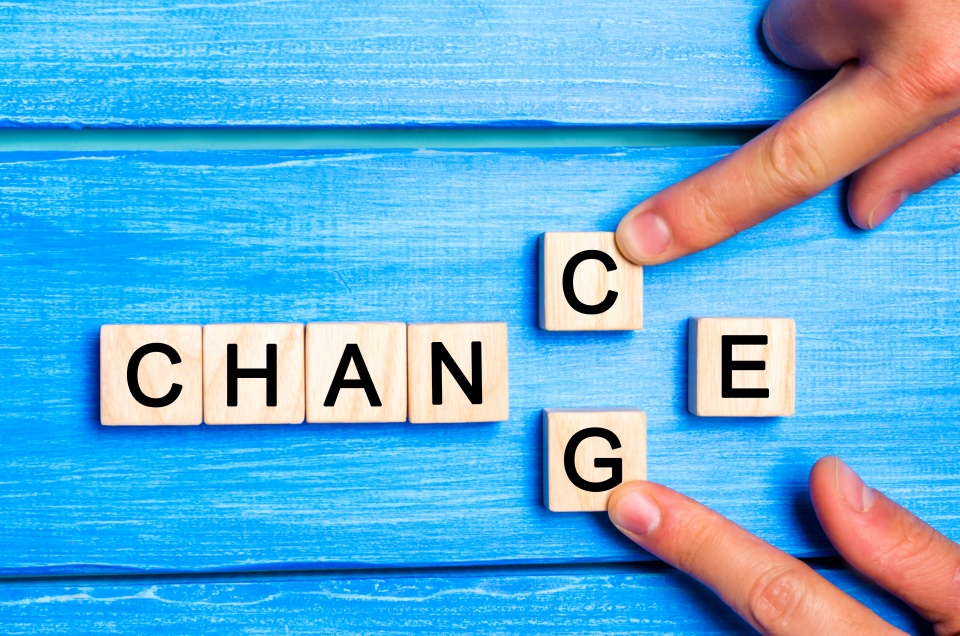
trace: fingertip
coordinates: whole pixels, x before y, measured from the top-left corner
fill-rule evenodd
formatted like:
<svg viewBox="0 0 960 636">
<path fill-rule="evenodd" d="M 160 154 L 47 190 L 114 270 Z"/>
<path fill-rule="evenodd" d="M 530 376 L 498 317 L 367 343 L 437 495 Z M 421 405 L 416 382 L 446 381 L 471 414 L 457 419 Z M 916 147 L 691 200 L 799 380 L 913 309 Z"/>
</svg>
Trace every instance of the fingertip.
<svg viewBox="0 0 960 636">
<path fill-rule="evenodd" d="M 634 480 L 621 483 L 611 493 L 607 505 L 608 512 L 610 512 L 619 505 L 620 501 L 626 496 L 632 492 L 638 490 L 646 493 L 650 496 L 656 497 L 656 493 L 654 493 L 655 483 L 643 480 Z"/>
<path fill-rule="evenodd" d="M 862 478 L 843 460 L 835 456 L 827 456 L 818 461 L 811 470 L 810 479 L 810 490 L 813 503 L 821 522 L 832 526 L 831 520 L 853 519 L 847 516 L 851 512 L 862 514 L 870 511 L 878 499 L 878 492 L 866 485 Z"/>
<path fill-rule="evenodd" d="M 839 457 L 831 455 L 823 457 L 816 462 L 811 469 L 809 479 L 810 490 L 814 505 L 826 503 L 833 503 L 839 501 L 839 491 L 837 478 L 841 465 L 847 466 Z"/>
<path fill-rule="evenodd" d="M 622 483 L 615 488 L 610 495 L 607 505 L 608 513 L 611 513 L 617 506 L 622 498 L 630 491 L 635 488 L 642 487 L 643 481 L 630 481 Z"/>
<path fill-rule="evenodd" d="M 848 201 L 848 208 L 851 221 L 861 229 L 866 230 L 871 230 L 875 229 L 889 219 L 906 201 L 910 196 L 909 192 L 902 190 L 897 191 L 884 195 L 878 200 L 872 202 Z"/>
<path fill-rule="evenodd" d="M 908 190 L 900 187 L 891 188 L 889 184 L 884 189 L 883 184 L 879 179 L 877 170 L 872 170 L 870 165 L 855 175 L 850 187 L 847 198 L 847 206 L 851 221 L 860 228 L 866 230 L 875 229 L 889 218 L 904 204 L 911 194 Z"/>
<path fill-rule="evenodd" d="M 860 229 L 869 230 L 867 219 L 872 208 L 871 202 L 876 200 L 879 183 L 873 175 L 876 171 L 874 164 L 869 164 L 859 170 L 852 176 L 847 194 L 847 210 L 851 221 Z"/>
<path fill-rule="evenodd" d="M 827 477 L 835 472 L 835 466 L 838 459 L 836 456 L 825 456 L 816 461 L 811 469 L 809 479 L 811 487 L 821 484 L 824 478 Z"/>
<path fill-rule="evenodd" d="M 640 265 L 650 265 L 659 264 L 668 260 L 666 256 L 673 242 L 673 234 L 669 224 L 662 214 L 649 207 L 640 206 L 629 214 L 620 222 L 616 234 L 616 239 L 619 249 L 628 260 Z"/>
<path fill-rule="evenodd" d="M 768 5 L 761 22 L 761 29 L 768 48 L 782 63 L 795 67 L 810 70 L 821 70 L 838 67 L 845 59 L 849 59 L 850 55 L 848 51 L 839 52 L 831 50 L 836 46 L 829 46 L 822 43 L 823 38 L 817 37 L 824 28 L 825 17 L 822 10 L 817 9 L 811 10 L 809 3 L 800 3 L 789 0 L 773 0 Z"/>
<path fill-rule="evenodd" d="M 826 456 L 819 459 L 810 470 L 809 479 L 809 487 L 811 499 L 818 517 L 823 521 L 823 514 L 829 514 L 829 509 L 834 499 L 832 495 L 836 490 L 834 486 L 834 476 L 836 472 L 836 463 L 838 458 L 834 456 Z"/>
<path fill-rule="evenodd" d="M 886 195 L 872 210 L 869 214 L 866 221 L 867 229 L 874 229 L 883 223 L 893 215 L 906 201 L 911 193 L 901 189 Z"/>
<path fill-rule="evenodd" d="M 780 61 L 789 66 L 804 67 L 805 57 L 798 51 L 796 46 L 789 45 L 789 39 L 783 34 L 789 32 L 788 21 L 788 7 L 784 7 L 784 2 L 770 2 L 764 13 L 761 24 L 761 29 L 768 48 Z"/>
<path fill-rule="evenodd" d="M 761 23 L 761 30 L 768 49 L 783 63 L 788 64 L 790 63 L 784 58 L 780 44 L 776 36 L 774 26 L 776 18 L 774 13 L 775 11 L 774 3 L 770 3 L 767 7 L 763 15 Z"/>
<path fill-rule="evenodd" d="M 608 502 L 608 514 L 611 521 L 619 530 L 639 543 L 643 538 L 653 533 L 660 525 L 663 516 L 660 504 L 651 489 L 647 487 L 648 482 L 636 481 L 622 484 L 615 489 Z"/>
<path fill-rule="evenodd" d="M 842 501 L 851 509 L 858 513 L 865 513 L 870 511 L 876 501 L 876 492 L 865 484 L 864 480 L 847 464 L 838 458 L 835 462 L 836 471 L 834 476 L 837 492 Z"/>
</svg>

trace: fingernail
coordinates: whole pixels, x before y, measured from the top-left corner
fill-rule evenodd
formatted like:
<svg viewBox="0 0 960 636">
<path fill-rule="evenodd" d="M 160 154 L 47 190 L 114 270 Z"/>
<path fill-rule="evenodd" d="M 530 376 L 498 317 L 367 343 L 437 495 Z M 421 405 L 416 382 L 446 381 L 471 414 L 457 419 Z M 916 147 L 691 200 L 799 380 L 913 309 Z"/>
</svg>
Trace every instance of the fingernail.
<svg viewBox="0 0 960 636">
<path fill-rule="evenodd" d="M 653 211 L 646 211 L 630 219 L 626 225 L 623 232 L 618 233 L 618 243 L 627 256 L 634 260 L 645 262 L 654 259 L 666 251 L 672 241 L 672 234 L 666 221 Z"/>
<path fill-rule="evenodd" d="M 874 504 L 876 497 L 875 491 L 867 486 L 857 474 L 845 463 L 841 459 L 836 459 L 836 477 L 839 494 L 848 505 L 856 511 L 862 513 L 868 511 Z"/>
<path fill-rule="evenodd" d="M 899 190 L 890 194 L 881 201 L 867 217 L 867 225 L 869 229 L 873 229 L 886 220 L 898 209 L 900 208 L 909 196 L 909 192 L 905 190 Z"/>
<path fill-rule="evenodd" d="M 632 490 L 621 498 L 614 509 L 610 513 L 611 520 L 619 529 L 643 536 L 648 535 L 658 528 L 661 521 L 661 511 L 658 504 L 650 497 L 644 493 L 637 490 Z"/>
</svg>

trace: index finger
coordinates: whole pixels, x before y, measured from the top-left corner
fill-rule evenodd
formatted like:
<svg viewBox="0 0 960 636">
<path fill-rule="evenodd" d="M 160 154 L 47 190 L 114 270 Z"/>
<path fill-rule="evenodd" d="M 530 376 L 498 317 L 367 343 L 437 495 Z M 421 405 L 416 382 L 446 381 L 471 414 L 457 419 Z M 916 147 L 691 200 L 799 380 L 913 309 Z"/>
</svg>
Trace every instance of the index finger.
<svg viewBox="0 0 960 636">
<path fill-rule="evenodd" d="M 895 76 L 875 68 L 851 64 L 841 69 L 837 76 L 786 118 L 717 163 L 655 195 L 637 206 L 621 221 L 617 233 L 618 246 L 628 259 L 643 265 L 664 263 L 711 246 L 819 193 L 888 150 L 947 116 L 954 107 L 950 99 L 918 81 L 914 87 L 908 75 Z"/>
<path fill-rule="evenodd" d="M 776 635 L 843 634 L 903 634 L 858 602 L 845 594 L 802 562 L 780 551 L 718 514 L 696 502 L 663 486 L 649 482 L 631 482 L 618 487 L 611 496 L 608 506 L 611 520 L 625 534 L 645 549 L 707 585 L 725 602 L 762 634 Z"/>
</svg>

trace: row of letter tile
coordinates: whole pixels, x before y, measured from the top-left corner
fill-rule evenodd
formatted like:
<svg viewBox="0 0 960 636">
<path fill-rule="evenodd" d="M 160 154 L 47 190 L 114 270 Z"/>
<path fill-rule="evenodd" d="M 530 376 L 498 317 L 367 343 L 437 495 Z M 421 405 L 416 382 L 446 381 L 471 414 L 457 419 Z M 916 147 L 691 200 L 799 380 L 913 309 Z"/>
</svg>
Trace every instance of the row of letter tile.
<svg viewBox="0 0 960 636">
<path fill-rule="evenodd" d="M 101 393 L 101 423 L 107 425 L 276 424 L 310 422 L 403 422 L 422 423 L 504 421 L 509 416 L 506 324 L 502 323 L 447 323 L 427 324 L 381 323 L 254 323 L 211 325 L 106 325 L 101 328 L 100 355 Z"/>
<path fill-rule="evenodd" d="M 461 323 L 406 325 L 402 323 L 313 323 L 307 324 L 269 324 L 185 325 L 105 325 L 101 333 L 101 420 L 104 425 L 179 425 L 268 423 L 335 422 L 457 422 L 502 421 L 508 417 L 508 389 L 506 327 L 504 323 Z M 795 326 L 793 320 L 780 318 L 694 318 L 689 323 L 689 411 L 700 416 L 764 417 L 793 415 L 795 399 Z"/>
</svg>

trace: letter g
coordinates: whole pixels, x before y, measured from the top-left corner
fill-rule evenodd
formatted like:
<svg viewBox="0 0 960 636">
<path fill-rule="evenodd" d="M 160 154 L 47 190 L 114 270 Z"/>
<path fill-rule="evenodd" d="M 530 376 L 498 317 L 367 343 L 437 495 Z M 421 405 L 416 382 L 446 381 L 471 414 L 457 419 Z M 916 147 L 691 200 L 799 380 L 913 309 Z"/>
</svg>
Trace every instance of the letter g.
<svg viewBox="0 0 960 636">
<path fill-rule="evenodd" d="M 603 481 L 595 482 L 585 480 L 576 470 L 575 458 L 577 449 L 582 442 L 591 437 L 598 437 L 607 441 L 614 450 L 621 447 L 620 441 L 614 433 L 607 429 L 596 427 L 579 430 L 570 438 L 564 453 L 564 466 L 567 477 L 576 487 L 588 492 L 603 492 L 614 488 L 622 482 L 622 460 L 618 458 L 596 458 L 593 463 L 596 468 L 611 468 L 611 477 Z"/>
</svg>

